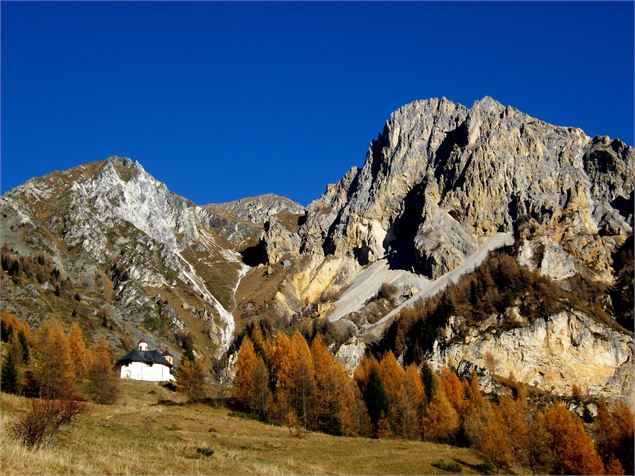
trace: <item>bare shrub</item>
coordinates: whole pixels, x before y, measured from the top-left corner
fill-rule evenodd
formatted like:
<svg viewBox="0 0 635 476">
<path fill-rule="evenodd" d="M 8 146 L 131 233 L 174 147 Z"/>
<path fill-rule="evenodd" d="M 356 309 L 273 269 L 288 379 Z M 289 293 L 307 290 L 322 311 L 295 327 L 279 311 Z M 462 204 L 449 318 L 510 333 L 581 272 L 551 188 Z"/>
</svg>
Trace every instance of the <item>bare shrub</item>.
<svg viewBox="0 0 635 476">
<path fill-rule="evenodd" d="M 35 399 L 31 401 L 31 408 L 23 417 L 19 419 L 12 425 L 11 432 L 25 446 L 38 448 L 52 446 L 61 426 L 69 424 L 75 416 L 86 411 L 87 407 L 84 403 L 74 400 L 45 400 Z"/>
</svg>

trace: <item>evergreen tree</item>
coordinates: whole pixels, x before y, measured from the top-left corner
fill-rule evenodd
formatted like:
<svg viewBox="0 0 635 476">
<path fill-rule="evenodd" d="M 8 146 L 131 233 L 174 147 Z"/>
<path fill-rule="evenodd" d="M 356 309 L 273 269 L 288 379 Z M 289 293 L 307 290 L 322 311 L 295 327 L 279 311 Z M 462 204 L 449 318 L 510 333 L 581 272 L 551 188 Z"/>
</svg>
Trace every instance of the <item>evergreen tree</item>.
<svg viewBox="0 0 635 476">
<path fill-rule="evenodd" d="M 269 372 L 262 358 L 258 355 L 255 367 L 254 366 L 252 377 L 253 378 L 250 397 L 249 408 L 259 416 L 259 418 L 264 420 L 267 416 L 269 408 L 272 404 L 272 395 L 269 386 L 270 377 Z"/>
<path fill-rule="evenodd" d="M 384 390 L 380 375 L 376 368 L 372 368 L 370 373 L 366 390 L 364 394 L 364 398 L 374 433 L 377 432 L 379 420 L 390 412 L 390 405 L 389 400 Z"/>
<path fill-rule="evenodd" d="M 10 347 L 9 351 L 2 367 L 1 376 L 1 381 L 0 383 L 2 392 L 16 394 L 19 392 L 18 374 L 14 353 Z"/>
<path fill-rule="evenodd" d="M 18 332 L 18 339 L 21 349 L 21 359 L 24 364 L 28 364 L 30 359 L 30 353 L 28 344 L 28 340 L 25 332 L 22 328 Z"/>
</svg>

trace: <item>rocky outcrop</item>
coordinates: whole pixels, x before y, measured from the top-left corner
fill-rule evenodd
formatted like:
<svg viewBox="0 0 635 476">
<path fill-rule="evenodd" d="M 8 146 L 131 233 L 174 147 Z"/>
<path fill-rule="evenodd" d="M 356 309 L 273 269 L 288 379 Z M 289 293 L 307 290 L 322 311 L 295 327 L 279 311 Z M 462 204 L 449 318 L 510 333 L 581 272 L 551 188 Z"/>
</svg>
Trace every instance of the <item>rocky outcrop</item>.
<svg viewBox="0 0 635 476">
<path fill-rule="evenodd" d="M 559 395 L 571 395 L 573 383 L 597 396 L 602 395 L 610 399 L 623 399 L 633 405 L 633 384 L 634 380 L 633 363 L 635 348 L 632 337 L 576 311 L 564 311 L 545 318 L 537 319 L 530 323 L 511 307 L 507 313 L 515 313 L 516 327 L 503 326 L 495 316 L 469 329 L 466 335 L 462 330 L 464 326 L 461 318 L 453 317 L 443 331 L 442 336 L 435 344 L 428 362 L 437 369 L 448 365 L 457 368 L 465 366 L 467 361 L 471 365 L 487 369 L 490 373 L 504 377 L 512 375 L 518 380 Z"/>
<path fill-rule="evenodd" d="M 263 225 L 273 217 L 283 214 L 287 214 L 299 216 L 303 215 L 305 210 L 303 206 L 287 198 L 272 194 L 245 198 L 230 202 L 218 204 L 209 204 L 202 207 L 205 212 L 202 216 L 203 220 L 221 236 L 233 244 L 240 247 L 246 244 L 252 244 L 260 235 L 263 229 Z"/>
</svg>

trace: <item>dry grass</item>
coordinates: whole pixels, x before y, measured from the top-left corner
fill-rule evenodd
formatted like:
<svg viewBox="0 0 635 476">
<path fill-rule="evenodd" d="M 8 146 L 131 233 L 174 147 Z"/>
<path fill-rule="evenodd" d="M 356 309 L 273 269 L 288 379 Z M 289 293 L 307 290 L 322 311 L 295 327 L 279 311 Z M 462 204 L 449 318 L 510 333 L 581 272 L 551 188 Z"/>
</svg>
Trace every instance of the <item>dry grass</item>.
<svg viewBox="0 0 635 476">
<path fill-rule="evenodd" d="M 124 382 L 124 395 L 119 404 L 111 406 L 91 405 L 88 414 L 78 416 L 76 421 L 62 431 L 56 447 L 42 450 L 28 450 L 10 438 L 6 432 L 10 422 L 27 410 L 28 401 L 24 398 L 1 394 L 0 466 L 4 474 L 298 474 L 447 474 L 430 464 L 442 457 L 445 461 L 461 461 L 464 473 L 474 473 L 473 468 L 482 461 L 470 450 L 420 442 L 334 437 L 317 433 L 306 433 L 302 438 L 292 437 L 287 429 L 264 424 L 251 420 L 229 416 L 229 411 L 202 405 L 178 406 L 156 405 L 159 398 L 179 399 L 176 395 L 153 383 Z M 197 452 L 197 448 L 212 448 L 215 454 L 206 456 Z"/>
</svg>

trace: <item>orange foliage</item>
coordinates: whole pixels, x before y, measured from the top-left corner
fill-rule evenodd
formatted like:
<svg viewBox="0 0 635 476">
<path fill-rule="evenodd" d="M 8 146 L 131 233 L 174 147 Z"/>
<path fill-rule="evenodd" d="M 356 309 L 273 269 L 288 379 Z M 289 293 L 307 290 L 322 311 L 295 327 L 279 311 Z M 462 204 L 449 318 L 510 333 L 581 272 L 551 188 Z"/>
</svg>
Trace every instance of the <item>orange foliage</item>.
<svg viewBox="0 0 635 476">
<path fill-rule="evenodd" d="M 425 439 L 434 441 L 450 437 L 457 429 L 459 425 L 459 419 L 457 413 L 447 398 L 442 387 L 439 387 L 432 399 L 427 406 L 423 422 L 423 433 Z"/>
<path fill-rule="evenodd" d="M 75 385 L 74 364 L 71 355 L 70 347 L 61 325 L 46 320 L 41 326 L 38 333 L 38 344 L 37 351 L 39 355 L 39 362 L 38 375 L 42 397 L 54 399 L 68 398 L 72 395 Z"/>
<path fill-rule="evenodd" d="M 315 416 L 317 428 L 328 433 L 335 434 L 356 435 L 358 431 L 355 415 L 355 396 L 352 382 L 343 366 L 327 349 L 319 335 L 313 341 L 311 347 L 315 371 L 316 392 L 315 405 Z"/>
<path fill-rule="evenodd" d="M 245 409 L 250 410 L 254 392 L 253 386 L 254 376 L 257 360 L 251 340 L 246 336 L 242 342 L 238 355 L 235 368 L 235 375 L 233 385 L 233 398 Z"/>
<path fill-rule="evenodd" d="M 74 367 L 74 371 L 77 378 L 81 378 L 85 375 L 87 366 L 86 357 L 86 350 L 81 329 L 75 321 L 71 327 L 68 339 Z"/>
<path fill-rule="evenodd" d="M 555 454 L 555 471 L 560 474 L 601 474 L 605 471 L 602 462 L 594 446 L 591 438 L 585 431 L 581 419 L 574 415 L 561 403 L 556 403 L 549 408 L 545 415 L 546 428 L 550 436 L 550 442 Z"/>
</svg>

